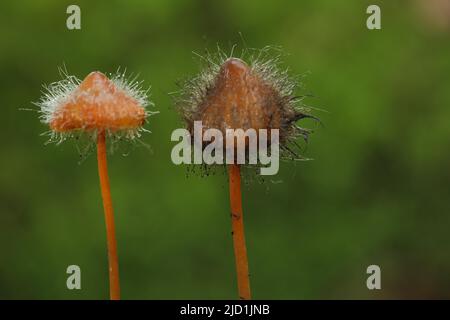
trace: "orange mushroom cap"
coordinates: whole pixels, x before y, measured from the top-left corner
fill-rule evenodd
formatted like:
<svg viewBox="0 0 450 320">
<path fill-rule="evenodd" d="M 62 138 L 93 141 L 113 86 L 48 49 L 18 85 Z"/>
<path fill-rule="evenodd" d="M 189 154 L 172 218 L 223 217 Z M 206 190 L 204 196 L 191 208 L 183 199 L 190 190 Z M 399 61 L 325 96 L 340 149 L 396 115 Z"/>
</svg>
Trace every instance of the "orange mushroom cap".
<svg viewBox="0 0 450 320">
<path fill-rule="evenodd" d="M 97 71 L 89 74 L 69 96 L 65 99 L 63 103 L 56 108 L 49 121 L 50 128 L 54 131 L 59 132 L 67 132 L 75 130 L 108 130 L 112 131 L 137 129 L 144 124 L 147 114 L 143 106 L 125 90 L 109 79 L 102 73 Z"/>
</svg>

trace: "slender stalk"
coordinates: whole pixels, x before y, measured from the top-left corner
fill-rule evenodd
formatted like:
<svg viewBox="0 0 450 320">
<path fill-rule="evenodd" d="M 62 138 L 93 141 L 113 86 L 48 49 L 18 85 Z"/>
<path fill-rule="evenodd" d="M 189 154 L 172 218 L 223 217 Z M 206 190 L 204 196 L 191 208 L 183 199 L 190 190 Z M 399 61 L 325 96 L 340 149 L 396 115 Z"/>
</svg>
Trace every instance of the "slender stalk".
<svg viewBox="0 0 450 320">
<path fill-rule="evenodd" d="M 251 300 L 247 253 L 243 221 L 242 203 L 241 194 L 241 183 L 240 168 L 238 164 L 233 164 L 228 167 L 231 211 L 232 223 L 232 233 L 237 274 L 238 290 L 240 299 L 245 300 Z"/>
<path fill-rule="evenodd" d="M 115 228 L 111 196 L 107 165 L 106 146 L 105 131 L 99 131 L 97 139 L 97 149 L 98 167 L 101 191 L 104 209 L 106 227 L 108 254 L 110 289 L 110 300 L 120 300 L 119 268 L 118 263 L 117 247 L 115 233 Z"/>
</svg>

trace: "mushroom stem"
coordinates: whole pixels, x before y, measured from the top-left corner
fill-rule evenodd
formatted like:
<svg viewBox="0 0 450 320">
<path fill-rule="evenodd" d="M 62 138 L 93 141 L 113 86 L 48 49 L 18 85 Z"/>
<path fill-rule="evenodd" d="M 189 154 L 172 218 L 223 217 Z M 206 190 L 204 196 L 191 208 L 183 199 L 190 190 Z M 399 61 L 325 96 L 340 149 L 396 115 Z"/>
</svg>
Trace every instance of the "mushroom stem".
<svg viewBox="0 0 450 320">
<path fill-rule="evenodd" d="M 232 233 L 236 266 L 239 297 L 243 300 L 250 300 L 251 298 L 249 277 L 247 251 L 245 240 L 245 235 L 243 221 L 242 203 L 241 194 L 241 184 L 240 167 L 236 163 L 228 166 L 231 211 L 232 223 Z"/>
<path fill-rule="evenodd" d="M 100 185 L 104 209 L 106 228 L 108 255 L 109 269 L 110 291 L 110 300 L 120 300 L 119 268 L 118 263 L 118 259 L 114 219 L 110 188 L 107 165 L 106 146 L 106 142 L 105 131 L 98 131 L 97 140 L 97 148 L 98 168 L 100 181 Z"/>
</svg>

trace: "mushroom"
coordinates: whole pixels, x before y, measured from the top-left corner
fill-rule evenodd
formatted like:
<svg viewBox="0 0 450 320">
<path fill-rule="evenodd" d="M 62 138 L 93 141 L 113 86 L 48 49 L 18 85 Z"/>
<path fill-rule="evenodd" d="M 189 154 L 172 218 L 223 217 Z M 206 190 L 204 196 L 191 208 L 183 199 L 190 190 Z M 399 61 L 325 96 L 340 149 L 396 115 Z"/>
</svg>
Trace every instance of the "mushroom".
<svg viewBox="0 0 450 320">
<path fill-rule="evenodd" d="M 220 131 L 222 136 L 229 137 L 229 130 L 234 130 L 233 140 L 238 142 L 227 145 L 222 149 L 227 152 L 227 158 L 218 164 L 226 163 L 228 168 L 232 231 L 239 298 L 245 300 L 251 298 L 248 261 L 243 219 L 241 187 L 241 170 L 242 164 L 237 159 L 239 141 L 245 149 L 245 157 L 255 159 L 259 153 L 257 149 L 263 147 L 260 142 L 256 149 L 249 148 L 250 138 L 242 133 L 249 130 L 254 130 L 259 138 L 262 129 L 272 138 L 271 131 L 277 132 L 277 140 L 269 138 L 267 142 L 271 146 L 275 144 L 281 148 L 284 154 L 297 159 L 301 158 L 290 145 L 298 146 L 295 141 L 299 137 L 303 137 L 306 141 L 311 131 L 297 126 L 296 121 L 305 118 L 315 118 L 307 113 L 310 110 L 301 104 L 301 98 L 294 96 L 294 91 L 297 83 L 288 76 L 286 71 L 281 71 L 277 67 L 278 57 L 267 59 L 266 51 L 261 50 L 255 60 L 250 57 L 251 63 L 247 63 L 241 59 L 219 53 L 219 57 L 209 56 L 203 59 L 207 62 L 206 68 L 195 77 L 185 82 L 178 100 L 177 105 L 183 118 L 186 123 L 186 127 L 191 136 L 195 134 L 197 123 L 201 122 L 202 134 L 211 129 Z M 193 140 L 194 147 L 205 149 L 206 145 L 204 139 L 200 145 Z M 230 163 L 228 153 L 230 148 L 234 150 Z"/>
<path fill-rule="evenodd" d="M 118 135 L 131 139 L 139 136 L 149 112 L 144 108 L 151 103 L 147 100 L 147 92 L 140 89 L 139 82 L 129 82 L 125 79 L 124 74 L 120 74 L 110 79 L 101 72 L 92 72 L 82 81 L 72 76 L 66 78 L 49 86 L 45 94 L 37 104 L 41 110 L 41 120 L 50 127 L 52 137 L 60 137 L 62 142 L 67 137 L 79 133 L 86 133 L 96 140 L 99 177 L 105 217 L 109 268 L 110 294 L 111 300 L 120 300 L 119 269 L 113 210 L 107 164 L 106 138 L 111 136 Z"/>
</svg>

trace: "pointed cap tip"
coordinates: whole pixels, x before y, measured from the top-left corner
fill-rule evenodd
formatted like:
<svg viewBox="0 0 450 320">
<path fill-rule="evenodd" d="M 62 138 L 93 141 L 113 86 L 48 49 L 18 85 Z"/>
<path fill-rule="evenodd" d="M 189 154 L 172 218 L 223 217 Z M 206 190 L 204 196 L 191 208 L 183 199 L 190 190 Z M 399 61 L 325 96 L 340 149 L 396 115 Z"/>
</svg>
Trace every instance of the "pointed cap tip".
<svg viewBox="0 0 450 320">
<path fill-rule="evenodd" d="M 233 75 L 236 76 L 244 74 L 249 71 L 249 66 L 242 60 L 238 58 L 229 58 L 223 63 L 221 68 L 228 73 L 233 76 Z"/>
</svg>

